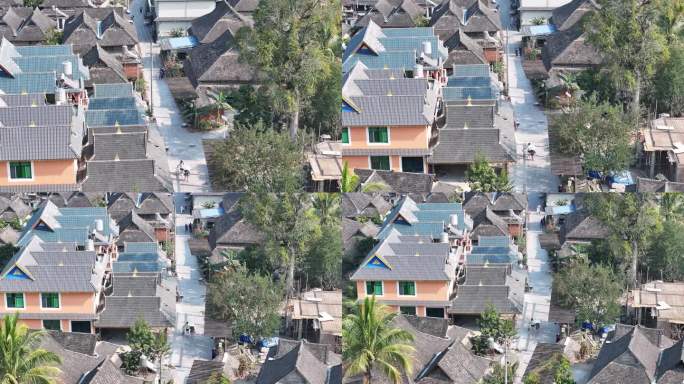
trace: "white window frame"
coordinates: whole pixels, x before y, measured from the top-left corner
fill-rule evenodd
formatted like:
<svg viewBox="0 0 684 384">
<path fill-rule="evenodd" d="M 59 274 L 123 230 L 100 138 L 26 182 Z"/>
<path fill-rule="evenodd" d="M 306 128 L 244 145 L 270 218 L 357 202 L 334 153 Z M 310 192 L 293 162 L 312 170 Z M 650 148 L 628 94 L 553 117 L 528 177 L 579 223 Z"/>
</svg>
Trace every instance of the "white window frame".
<svg viewBox="0 0 684 384">
<path fill-rule="evenodd" d="M 374 295 L 373 294 L 374 293 L 368 294 L 367 289 L 367 283 L 370 282 L 375 282 L 379 281 L 381 284 L 382 290 L 382 294 L 380 295 L 375 295 L 377 297 L 383 297 L 385 292 L 385 288 L 384 281 L 382 280 L 368 280 L 364 281 L 364 290 L 365 296 L 366 296 L 370 297 Z"/>
<path fill-rule="evenodd" d="M 42 310 L 60 310 L 62 309 L 61 300 L 61 293 L 59 292 L 40 292 L 40 306 Z M 42 298 L 44 293 L 56 293 L 58 296 L 58 306 L 57 308 L 43 307 L 43 302 Z"/>
<path fill-rule="evenodd" d="M 387 146 L 391 145 L 391 127 L 389 126 L 375 125 L 377 126 L 367 126 L 365 130 L 366 132 L 366 144 L 369 146 Z M 385 127 L 387 131 L 387 135 L 388 139 L 387 143 L 371 143 L 369 140 L 370 137 L 369 132 L 371 127 L 375 128 L 384 127 Z"/>
<path fill-rule="evenodd" d="M 11 162 L 28 162 L 23 160 L 21 161 L 7 161 L 7 175 L 9 182 L 13 182 L 17 183 L 30 181 L 34 181 L 35 179 L 35 165 L 33 160 L 29 161 L 31 165 L 31 179 L 21 178 L 18 179 L 12 178 L 11 171 L 11 165 L 10 167 Z"/>
<path fill-rule="evenodd" d="M 416 297 L 418 294 L 417 286 L 417 282 L 415 281 L 403 280 L 399 280 L 396 282 L 397 290 L 397 296 L 406 297 Z M 402 282 L 413 282 L 415 294 L 411 295 L 409 295 L 401 294 L 400 289 L 400 283 Z"/>
<path fill-rule="evenodd" d="M 27 307 L 26 296 L 24 292 L 5 292 L 4 297 L 4 307 L 9 310 L 18 311 L 26 310 Z M 8 294 L 21 294 L 23 299 L 23 307 L 19 308 L 15 307 L 9 307 L 8 304 Z"/>
</svg>

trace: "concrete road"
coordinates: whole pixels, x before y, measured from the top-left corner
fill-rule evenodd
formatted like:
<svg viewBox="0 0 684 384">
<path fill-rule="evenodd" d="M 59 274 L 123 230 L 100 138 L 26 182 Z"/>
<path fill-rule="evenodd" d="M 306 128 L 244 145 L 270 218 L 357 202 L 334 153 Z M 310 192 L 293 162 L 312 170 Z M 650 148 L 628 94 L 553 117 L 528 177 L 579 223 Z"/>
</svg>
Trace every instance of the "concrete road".
<svg viewBox="0 0 684 384">
<path fill-rule="evenodd" d="M 504 44 L 507 44 L 506 57 L 509 92 L 514 109 L 516 118 L 520 125 L 516 132 L 516 147 L 517 161 L 512 168 L 509 176 L 516 191 L 521 192 L 531 191 L 546 192 L 556 192 L 559 181 L 557 177 L 551 173 L 548 151 L 548 121 L 543 109 L 535 105 L 537 101 L 530 81 L 526 77 L 523 70 L 521 57 L 515 55 L 515 50 L 521 46 L 522 35 L 516 30 L 506 30 L 504 34 Z M 499 12 L 504 29 L 510 29 L 511 21 L 510 8 L 510 0 L 498 0 Z M 536 146 L 537 153 L 533 160 L 524 158 L 526 145 L 531 142 Z"/>
<path fill-rule="evenodd" d="M 542 233 L 541 222 L 544 213 L 537 213 L 536 208 L 541 205 L 542 193 L 530 193 L 528 197 L 528 229 L 526 233 L 526 242 L 528 273 L 528 284 L 532 287 L 532 291 L 525 294 L 523 312 L 516 324 L 519 338 L 517 344 L 519 366 L 516 383 L 522 380 L 522 376 L 533 353 L 537 343 L 554 343 L 557 329 L 555 323 L 548 321 L 549 315 L 553 275 L 548 260 L 548 253 L 540 247 L 538 236 Z M 531 329 L 530 325 L 533 319 L 542 322 L 539 329 Z"/>
<path fill-rule="evenodd" d="M 199 270 L 197 258 L 190 253 L 188 241 L 191 237 L 190 233 L 185 231 L 185 224 L 192 222 L 192 216 L 188 214 L 179 214 L 184 198 L 183 194 L 175 194 L 177 211 L 175 246 L 176 268 L 179 292 L 183 297 L 180 303 L 176 304 L 176 325 L 172 340 L 172 352 L 170 363 L 174 368 L 173 377 L 175 383 L 184 383 L 194 360 L 211 360 L 213 342 L 211 338 L 203 336 L 204 330 L 204 319 L 206 292 L 206 286 L 203 281 L 201 271 Z M 184 335 L 184 326 L 186 322 L 195 327 L 195 335 L 189 336 Z"/>
<path fill-rule="evenodd" d="M 159 45 L 153 43 L 151 34 L 140 11 L 141 7 L 144 7 L 145 0 L 134 0 L 131 6 L 131 11 L 139 38 L 144 68 L 143 74 L 148 86 L 151 84 L 153 107 L 153 113 L 165 142 L 168 152 L 169 169 L 174 173 L 180 160 L 184 160 L 184 166 L 191 171 L 190 177 L 186 180 L 179 178 L 174 179 L 174 191 L 206 191 L 210 190 L 207 167 L 202 146 L 202 139 L 212 139 L 225 137 L 226 129 L 207 132 L 196 132 L 182 126 L 183 120 L 179 109 L 165 81 L 159 78 L 159 68 L 161 61 L 159 54 L 160 50 Z M 149 98 L 150 94 L 145 95 Z"/>
</svg>

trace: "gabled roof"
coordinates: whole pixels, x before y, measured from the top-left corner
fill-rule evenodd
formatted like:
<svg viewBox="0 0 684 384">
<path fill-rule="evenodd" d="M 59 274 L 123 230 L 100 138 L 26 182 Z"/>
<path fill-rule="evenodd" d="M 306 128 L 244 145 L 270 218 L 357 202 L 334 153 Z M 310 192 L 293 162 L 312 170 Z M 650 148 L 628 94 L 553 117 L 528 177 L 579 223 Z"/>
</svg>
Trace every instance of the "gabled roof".
<svg viewBox="0 0 684 384">
<path fill-rule="evenodd" d="M 466 64 L 489 64 L 484 54 L 484 51 L 481 45 L 471 38 L 460 28 L 443 43 L 449 51 L 449 57 L 444 65 L 447 66 Z"/>
<path fill-rule="evenodd" d="M 210 230 L 208 240 L 212 249 L 218 246 L 243 246 L 249 244 L 259 244 L 263 239 L 263 234 L 256 228 L 245 220 L 237 208 L 225 213 L 214 225 Z"/>
<path fill-rule="evenodd" d="M 646 384 L 656 382 L 660 350 L 656 345 L 652 344 L 639 327 L 635 327 L 632 331 L 609 343 L 605 343 L 601 349 L 592 369 L 588 383 L 593 384 L 603 383 L 609 381 L 630 384 L 642 383 Z"/>
<path fill-rule="evenodd" d="M 324 350 L 323 354 L 316 350 L 322 345 L 315 344 L 311 344 L 305 341 L 301 341 L 287 344 L 294 344 L 294 347 L 290 346 L 285 348 L 291 348 L 283 354 L 281 350 L 287 342 L 281 339 L 280 344 L 277 348 L 277 351 L 269 352 L 269 356 L 260 371 L 256 379 L 256 384 L 275 384 L 280 382 L 286 377 L 295 378 L 300 381 L 311 384 L 342 384 L 336 380 L 339 378 L 331 374 L 334 366 L 340 365 L 327 360 L 327 356 L 328 352 Z"/>
<path fill-rule="evenodd" d="M 56 22 L 51 19 L 47 16 L 38 8 L 34 9 L 29 7 L 9 7 L 5 13 L 0 24 L 0 33 L 10 41 L 22 43 L 38 43 L 43 41 L 47 36 L 48 32 L 57 26 Z"/>
<path fill-rule="evenodd" d="M 154 296 L 105 296 L 105 308 L 100 314 L 99 319 L 94 322 L 95 327 L 100 328 L 129 328 L 134 325 L 136 321 L 142 318 L 152 327 L 171 327 L 172 325 L 164 313 L 161 312 L 161 298 Z"/>
<path fill-rule="evenodd" d="M 75 52 L 84 53 L 88 51 L 97 44 L 103 47 L 111 47 L 132 46 L 138 44 L 138 39 L 137 32 L 132 24 L 128 22 L 122 12 L 122 8 L 85 8 L 69 18 L 65 24 L 64 29 L 63 41 L 68 44 L 73 44 Z"/>
<path fill-rule="evenodd" d="M 407 28 L 416 27 L 421 18 L 424 17 L 425 11 L 413 0 L 405 0 L 395 3 L 388 0 L 378 0 L 370 10 L 353 25 L 357 28 L 368 26 L 370 20 L 382 27 L 403 28 Z"/>
<path fill-rule="evenodd" d="M 561 244 L 568 240 L 580 240 L 589 241 L 597 239 L 603 239 L 611 233 L 601 221 L 584 210 L 581 210 L 568 214 L 563 225 L 560 232 Z"/>
<path fill-rule="evenodd" d="M 504 163 L 513 162 L 514 158 L 510 150 L 502 144 L 499 130 L 495 128 L 481 129 L 441 129 L 439 133 L 439 139 L 438 144 L 434 147 L 432 156 L 428 157 L 428 161 L 433 164 L 468 164 L 473 162 L 477 155 L 483 155 L 488 162 L 493 163 Z"/>
<path fill-rule="evenodd" d="M 361 184 L 378 182 L 387 185 L 393 192 L 410 193 L 429 193 L 432 189 L 434 180 L 432 175 L 428 174 L 388 171 L 380 170 L 355 169 L 354 173 L 359 176 Z"/>
<path fill-rule="evenodd" d="M 586 41 L 586 36 L 581 25 L 575 24 L 574 26 L 566 30 L 550 35 L 542 48 L 542 59 L 547 70 L 549 70 L 554 67 L 576 67 L 583 68 L 596 66 L 602 63 L 602 56 L 600 52 Z"/>
<path fill-rule="evenodd" d="M 91 77 L 87 85 L 105 83 L 127 83 L 128 79 L 124 71 L 123 66 L 120 61 L 116 59 L 113 55 L 105 51 L 99 44 L 95 44 L 93 47 L 83 53 L 83 63 L 90 68 L 90 75 Z"/>
<path fill-rule="evenodd" d="M 233 38 L 227 32 L 208 44 L 201 44 L 193 48 L 188 55 L 184 63 L 184 68 L 185 72 L 194 87 L 202 83 L 210 84 L 251 83 L 255 77 L 254 69 L 249 65 L 239 61 L 239 53 Z"/>
<path fill-rule="evenodd" d="M 598 10 L 600 6 L 596 0 L 573 0 L 568 3 L 553 10 L 551 20 L 558 30 L 566 30 L 572 27 L 576 24 L 581 21 L 583 17 L 591 11 Z"/>
<path fill-rule="evenodd" d="M 134 159 L 136 160 L 88 161 L 86 178 L 82 185 L 82 191 L 89 191 L 108 192 L 123 191 L 131 192 L 138 191 L 156 192 L 169 191 L 172 189 L 169 184 L 155 173 L 155 161 L 151 159 Z"/>
<path fill-rule="evenodd" d="M 212 42 L 227 32 L 232 36 L 235 37 L 239 29 L 246 27 L 252 27 L 254 21 L 249 18 L 242 15 L 231 6 L 227 0 L 216 1 L 214 9 L 210 12 L 193 20 L 189 30 L 189 34 L 196 37 L 201 44 L 207 44 Z"/>
<path fill-rule="evenodd" d="M 484 312 L 489 304 L 493 305 L 500 314 L 516 314 L 521 313 L 521 306 L 512 299 L 511 294 L 513 293 L 510 287 L 505 285 L 462 285 L 457 287 L 456 297 L 452 300 L 448 312 L 454 314 L 471 315 L 480 314 Z M 523 298 L 518 298 L 521 302 Z"/>
<path fill-rule="evenodd" d="M 135 211 L 132 211 L 118 222 L 120 232 L 117 241 L 118 245 L 122 246 L 127 242 L 156 242 L 156 235 L 153 227 L 138 215 Z"/>
<path fill-rule="evenodd" d="M 0 216 L 6 213 L 11 213 L 22 220 L 31 214 L 32 210 L 29 206 L 24 203 L 19 196 L 15 196 L 11 197 L 0 196 Z"/>
<path fill-rule="evenodd" d="M 467 33 L 495 32 L 503 29 L 498 14 L 480 0 L 474 1 L 469 4 L 456 0 L 446 0 L 434 9 L 430 24 L 441 37 L 446 40 L 456 31 L 460 29 Z"/>
</svg>

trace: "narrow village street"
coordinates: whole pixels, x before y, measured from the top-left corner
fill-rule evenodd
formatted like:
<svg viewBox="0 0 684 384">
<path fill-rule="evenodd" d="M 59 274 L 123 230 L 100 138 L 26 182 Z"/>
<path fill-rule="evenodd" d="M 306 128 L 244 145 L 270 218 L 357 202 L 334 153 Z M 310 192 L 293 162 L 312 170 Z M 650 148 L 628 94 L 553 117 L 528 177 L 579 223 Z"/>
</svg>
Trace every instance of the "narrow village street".
<svg viewBox="0 0 684 384">
<path fill-rule="evenodd" d="M 185 168 L 190 169 L 191 173 L 187 181 L 177 176 L 174 181 L 176 218 L 175 225 L 175 255 L 178 291 L 182 298 L 176 305 L 175 328 L 170 340 L 172 352 L 164 364 L 172 368 L 171 375 L 174 383 L 184 383 L 194 360 L 211 360 L 213 343 L 211 338 L 203 336 L 206 289 L 196 257 L 190 253 L 188 240 L 192 235 L 185 231 L 185 225 L 192 222 L 191 207 L 181 210 L 186 203 L 185 194 L 177 192 L 210 191 L 207 168 L 202 145 L 202 139 L 219 138 L 224 137 L 226 130 L 203 133 L 189 131 L 183 124 L 181 113 L 165 81 L 159 78 L 159 67 L 161 63 L 158 44 L 153 43 L 151 34 L 140 11 L 145 5 L 145 0 L 137 0 L 132 3 L 131 10 L 139 37 L 146 83 L 152 87 L 153 114 L 156 120 L 159 130 L 165 141 L 171 174 L 174 175 L 179 161 L 183 160 Z M 185 335 L 184 330 L 186 322 L 195 328 L 195 335 Z"/>
<path fill-rule="evenodd" d="M 182 296 L 181 302 L 176 304 L 176 326 L 172 341 L 172 352 L 170 364 L 175 367 L 173 377 L 175 383 L 184 383 L 194 360 L 211 360 L 213 343 L 211 338 L 203 336 L 204 328 L 204 317 L 206 293 L 206 286 L 203 281 L 201 272 L 198 266 L 197 258 L 190 253 L 188 242 L 191 234 L 185 230 L 185 224 L 192 223 L 192 216 L 188 214 L 181 214 L 180 208 L 185 202 L 185 194 L 177 193 L 175 197 L 176 201 L 176 228 L 175 247 L 176 267 L 179 291 Z M 195 326 L 195 335 L 188 336 L 184 334 L 184 327 L 186 322 L 191 326 Z"/>
<path fill-rule="evenodd" d="M 136 0 L 132 3 L 131 11 L 139 37 L 144 69 L 144 77 L 148 87 L 151 83 L 152 93 L 153 113 L 166 145 L 170 172 L 175 175 L 177 165 L 182 159 L 185 168 L 189 169 L 191 173 L 187 181 L 180 177 L 173 180 L 174 190 L 178 192 L 203 191 L 210 190 L 207 165 L 202 146 L 202 140 L 221 138 L 225 136 L 225 129 L 206 132 L 198 132 L 190 131 L 188 127 L 183 127 L 183 121 L 181 113 L 166 82 L 159 78 L 159 69 L 161 62 L 159 45 L 154 43 L 150 32 L 140 11 L 145 5 L 145 0 Z M 149 97 L 149 93 L 145 96 Z"/>
<path fill-rule="evenodd" d="M 543 211 L 537 212 L 537 207 L 541 207 L 542 201 L 544 197 L 544 193 L 528 193 L 528 213 L 526 239 L 527 262 L 528 268 L 528 284 L 532 287 L 532 291 L 525 294 L 523 312 L 519 318 L 516 325 L 518 332 L 517 348 L 519 365 L 516 377 L 516 383 L 521 382 L 522 376 L 533 353 L 537 343 L 555 343 L 556 331 L 556 324 L 548 322 L 550 306 L 552 283 L 552 273 L 548 259 L 547 251 L 540 247 L 538 237 L 542 233 L 541 220 L 544 216 Z M 531 329 L 532 320 L 541 321 L 539 329 Z"/>
<path fill-rule="evenodd" d="M 526 77 L 522 67 L 522 58 L 515 55 L 516 49 L 521 47 L 522 34 L 511 28 L 511 0 L 502 0 L 498 2 L 502 26 L 509 31 L 504 31 L 504 44 L 508 44 L 507 53 L 507 75 L 509 83 L 509 92 L 515 113 L 515 118 L 521 124 L 516 132 L 516 162 L 513 166 L 509 176 L 516 192 L 536 191 L 545 192 L 557 190 L 558 178 L 551 173 L 549 153 L 548 126 L 547 118 L 542 108 L 536 105 L 537 101 L 531 83 Z M 536 148 L 536 155 L 533 160 L 524 158 L 528 143 L 532 143 Z"/>
</svg>

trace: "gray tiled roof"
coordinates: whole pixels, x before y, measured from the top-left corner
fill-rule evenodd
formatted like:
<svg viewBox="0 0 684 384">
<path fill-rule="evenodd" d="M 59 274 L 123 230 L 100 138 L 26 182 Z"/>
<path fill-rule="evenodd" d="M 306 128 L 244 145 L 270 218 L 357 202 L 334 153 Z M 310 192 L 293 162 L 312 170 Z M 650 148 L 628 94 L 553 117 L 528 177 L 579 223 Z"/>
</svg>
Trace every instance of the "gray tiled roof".
<svg viewBox="0 0 684 384">
<path fill-rule="evenodd" d="M 490 128 L 494 127 L 495 111 L 495 107 L 493 106 L 474 105 L 470 106 L 466 105 L 448 105 L 446 109 L 446 126 L 450 129 L 464 129 L 467 124 L 467 129 Z"/>
<path fill-rule="evenodd" d="M 521 312 L 518 306 L 509 298 L 510 288 L 507 286 L 480 286 L 462 285 L 457 287 L 457 293 L 448 312 L 454 314 L 479 314 L 485 311 L 488 304 L 493 305 L 502 314 L 516 314 Z"/>
<path fill-rule="evenodd" d="M 428 174 L 401 172 L 360 169 L 355 169 L 354 173 L 358 175 L 361 183 L 376 182 L 380 182 L 386 184 L 393 192 L 408 193 L 429 193 L 432 189 L 434 180 L 432 175 Z"/>
<path fill-rule="evenodd" d="M 35 93 L 39 93 L 56 94 L 56 81 L 57 81 L 55 72 L 46 72 L 44 73 L 18 73 L 13 76 L 15 77 L 0 77 L 0 90 L 5 93 L 10 94 Z"/>
<path fill-rule="evenodd" d="M 423 96 L 376 96 L 374 97 L 351 97 L 352 101 L 359 107 L 359 111 L 342 111 L 342 126 L 387 125 L 426 125 L 431 122 L 424 113 L 424 106 L 425 104 Z"/>
<path fill-rule="evenodd" d="M 131 192 L 135 191 L 146 192 L 153 192 L 168 191 L 172 188 L 166 185 L 164 181 L 155 175 L 154 165 L 154 161 L 150 159 L 143 159 L 139 160 L 101 161 L 88 161 L 87 174 L 82 186 L 82 191 L 105 192 L 124 191 Z"/>
<path fill-rule="evenodd" d="M 489 163 L 501 163 L 514 161 L 514 158 L 507 148 L 502 145 L 500 141 L 500 134 L 498 129 L 492 128 L 490 129 L 441 129 L 439 133 L 439 141 L 437 146 L 433 150 L 433 155 L 427 160 L 433 164 L 467 164 L 472 163 L 478 154 L 482 154 Z"/>
<path fill-rule="evenodd" d="M 122 276 L 114 273 L 112 282 L 113 288 L 112 296 L 156 296 L 157 278 L 153 276 Z"/>
<path fill-rule="evenodd" d="M 46 97 L 45 93 L 32 93 L 28 94 L 10 94 L 0 95 L 0 99 L 2 103 L 9 107 L 40 105 L 46 105 Z"/>
<path fill-rule="evenodd" d="M 73 44 L 76 52 L 83 53 L 98 44 L 104 47 L 111 47 L 132 46 L 138 44 L 138 38 L 136 29 L 126 18 L 123 13 L 122 8 L 112 8 L 84 8 L 66 21 L 64 28 L 64 32 L 63 41 L 68 44 Z"/>
<path fill-rule="evenodd" d="M 133 297 L 107 296 L 105 299 L 105 308 L 98 319 L 95 323 L 96 328 L 128 328 L 133 326 L 138 319 L 143 319 L 152 327 L 170 327 L 171 324 L 164 314 L 160 311 L 161 301 L 161 297 Z"/>
<path fill-rule="evenodd" d="M 134 95 L 133 87 L 132 83 L 120 83 L 118 84 L 94 84 L 94 92 L 93 97 L 98 98 L 106 98 L 111 97 L 115 98 L 124 97 L 133 97 Z"/>
<path fill-rule="evenodd" d="M 31 275 L 33 279 L 10 279 L 4 278 L 0 279 L 0 291 L 7 292 L 94 292 L 96 289 L 91 282 L 92 272 L 92 266 L 86 265 L 50 265 L 46 266 L 40 265 L 30 265 L 25 267 Z"/>
<path fill-rule="evenodd" d="M 71 106 L 45 105 L 35 107 L 27 106 L 8 108 L 0 108 L 0 123 L 5 127 L 29 126 L 33 125 L 38 126 L 70 125 L 74 113 Z"/>
<path fill-rule="evenodd" d="M 90 127 L 112 126 L 121 125 L 140 125 L 146 123 L 140 111 L 133 109 L 109 109 L 107 110 L 90 110 L 86 111 L 86 124 Z"/>
<path fill-rule="evenodd" d="M 71 125 L 53 125 L 49 126 L 0 127 L 0 160 L 44 160 L 67 159 L 77 159 L 81 157 L 81 143 L 83 138 L 82 131 L 76 132 Z"/>
<path fill-rule="evenodd" d="M 187 384 L 203 384 L 209 382 L 209 380 L 216 375 L 222 375 L 223 371 L 224 363 L 221 361 L 212 361 L 194 360 L 191 368 L 187 378 L 185 382 Z"/>
<path fill-rule="evenodd" d="M 113 109 L 134 109 L 138 107 L 135 97 L 131 96 L 129 97 L 99 97 L 91 98 L 88 105 L 88 110 Z"/>
<path fill-rule="evenodd" d="M 363 265 L 352 275 L 351 280 L 409 280 L 414 281 L 433 280 L 438 281 L 451 280 L 445 269 L 449 267 L 446 261 L 446 256 L 384 256 L 383 259 L 390 265 L 392 269 L 369 267 Z"/>
<path fill-rule="evenodd" d="M 504 266 L 466 266 L 466 278 L 465 285 L 505 285 L 508 267 Z"/>
<path fill-rule="evenodd" d="M 93 134 L 94 143 L 93 154 L 92 160 L 108 161 L 117 159 L 122 160 L 126 160 L 145 159 L 147 151 L 147 136 L 146 132 L 137 132 L 133 133 Z"/>
</svg>

